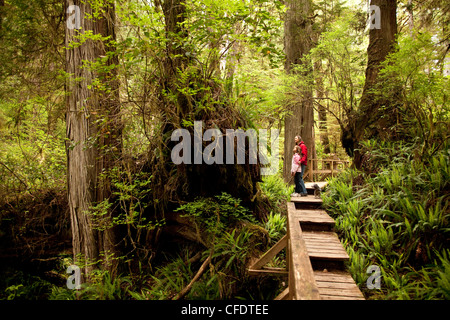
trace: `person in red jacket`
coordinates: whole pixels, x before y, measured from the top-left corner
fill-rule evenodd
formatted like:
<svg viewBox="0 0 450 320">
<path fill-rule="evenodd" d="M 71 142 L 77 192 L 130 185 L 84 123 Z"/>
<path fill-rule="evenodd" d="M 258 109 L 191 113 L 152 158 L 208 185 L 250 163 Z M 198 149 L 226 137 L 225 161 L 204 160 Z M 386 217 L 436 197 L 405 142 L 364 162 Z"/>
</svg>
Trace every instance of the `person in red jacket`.
<svg viewBox="0 0 450 320">
<path fill-rule="evenodd" d="M 301 188 L 301 192 L 300 195 L 303 196 L 307 196 L 307 191 L 304 183 L 303 176 L 304 173 L 307 165 L 307 148 L 304 142 L 302 141 L 301 136 L 295 136 L 295 143 L 300 147 L 301 151 L 301 157 L 300 161 L 301 167 L 300 179 L 299 183 Z"/>
</svg>

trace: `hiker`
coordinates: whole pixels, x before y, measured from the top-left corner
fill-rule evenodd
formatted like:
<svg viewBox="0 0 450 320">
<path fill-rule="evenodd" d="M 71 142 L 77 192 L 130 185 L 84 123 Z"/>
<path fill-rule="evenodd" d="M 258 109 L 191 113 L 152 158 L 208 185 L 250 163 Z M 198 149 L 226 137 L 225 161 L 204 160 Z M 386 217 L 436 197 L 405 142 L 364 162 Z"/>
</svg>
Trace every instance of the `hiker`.
<svg viewBox="0 0 450 320">
<path fill-rule="evenodd" d="M 301 166 L 300 162 L 301 158 L 301 149 L 300 147 L 296 145 L 293 150 L 292 164 L 291 167 L 291 174 L 294 178 L 295 186 L 294 193 L 290 195 L 296 197 L 300 196 L 301 190 L 300 180 L 301 172 Z"/>
<path fill-rule="evenodd" d="M 299 192 L 302 197 L 307 196 L 307 191 L 304 183 L 303 176 L 306 169 L 307 163 L 307 148 L 305 144 L 302 140 L 301 136 L 295 136 L 295 140 L 296 146 L 298 146 L 301 150 L 301 157 L 300 161 L 301 169 L 299 180 L 300 188 L 300 192 Z"/>
</svg>

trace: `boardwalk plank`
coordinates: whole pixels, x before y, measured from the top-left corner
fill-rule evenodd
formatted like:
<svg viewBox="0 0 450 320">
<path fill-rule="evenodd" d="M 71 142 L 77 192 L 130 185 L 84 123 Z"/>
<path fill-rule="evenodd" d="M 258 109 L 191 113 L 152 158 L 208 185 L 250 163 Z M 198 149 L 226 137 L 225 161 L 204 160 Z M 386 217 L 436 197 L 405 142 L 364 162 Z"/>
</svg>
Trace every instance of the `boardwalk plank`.
<svg viewBox="0 0 450 320">
<path fill-rule="evenodd" d="M 305 197 L 291 197 L 291 202 L 298 203 L 307 203 L 322 204 L 323 202 L 324 201 L 320 198 L 316 198 L 316 197 L 312 195 L 309 195 Z"/>
<path fill-rule="evenodd" d="M 343 259 L 348 259 L 348 255 L 345 250 L 342 250 L 337 248 L 327 249 L 323 249 L 315 247 L 308 247 L 307 245 L 307 250 L 309 254 L 313 254 L 317 255 L 324 254 L 335 255 L 341 257 L 342 255 Z"/>
<path fill-rule="evenodd" d="M 295 217 L 299 220 L 301 224 L 303 223 L 307 223 L 328 224 L 333 226 L 335 225 L 335 221 L 323 210 L 296 210 L 295 214 L 294 212 Z"/>
<path fill-rule="evenodd" d="M 347 261 L 349 257 L 342 254 L 325 253 L 321 252 L 308 252 L 311 259 L 320 260 L 328 260 L 343 261 Z"/>
<path fill-rule="evenodd" d="M 363 297 L 359 290 L 359 289 L 350 290 L 336 289 L 323 288 L 319 288 L 319 294 L 322 298 L 322 295 L 327 295 L 337 297 L 346 297 L 354 299 L 363 299 Z"/>
<path fill-rule="evenodd" d="M 316 237 L 321 239 L 324 238 L 332 238 L 339 239 L 336 233 L 334 232 L 318 231 L 313 231 L 309 232 L 305 232 L 304 235 L 306 237 Z"/>
<path fill-rule="evenodd" d="M 321 300 L 365 300 L 363 299 L 359 299 L 354 297 L 338 296 L 330 295 L 326 295 L 322 294 L 321 296 L 320 294 Z"/>
<path fill-rule="evenodd" d="M 331 231 L 336 222 L 324 210 L 316 208 L 322 203 L 322 199 L 310 195 L 306 197 L 292 197 L 288 204 L 287 235 L 287 254 L 289 278 L 289 286 L 275 299 L 310 299 L 333 300 L 364 300 L 364 296 L 349 273 L 337 270 L 341 267 L 342 261 L 347 261 L 349 257 L 337 234 Z M 311 262 L 312 260 L 315 268 L 332 268 L 332 272 L 313 270 Z M 266 271 L 287 272 L 284 270 L 272 270 L 263 270 Z"/>
<path fill-rule="evenodd" d="M 319 275 L 316 270 L 315 273 L 315 277 L 316 281 L 324 282 L 343 283 L 349 283 L 353 284 L 354 282 L 353 278 L 348 274 L 346 275 L 348 276 L 330 275 L 323 275 L 319 273 Z"/>
<path fill-rule="evenodd" d="M 321 299 L 331 299 L 335 300 L 340 299 L 365 300 L 363 295 L 356 284 L 352 278 L 349 273 L 335 272 L 329 272 L 315 271 L 314 273 L 317 285 Z"/>
<path fill-rule="evenodd" d="M 316 184 L 322 189 L 324 189 L 328 184 L 328 182 L 326 181 L 323 181 L 319 182 L 306 182 L 305 185 L 306 189 L 314 189 L 314 184 Z"/>
<path fill-rule="evenodd" d="M 315 259 L 337 260 L 344 261 L 348 260 L 349 256 L 343 247 L 338 237 L 335 233 L 329 232 L 303 232 L 303 236 L 310 258 Z"/>
</svg>

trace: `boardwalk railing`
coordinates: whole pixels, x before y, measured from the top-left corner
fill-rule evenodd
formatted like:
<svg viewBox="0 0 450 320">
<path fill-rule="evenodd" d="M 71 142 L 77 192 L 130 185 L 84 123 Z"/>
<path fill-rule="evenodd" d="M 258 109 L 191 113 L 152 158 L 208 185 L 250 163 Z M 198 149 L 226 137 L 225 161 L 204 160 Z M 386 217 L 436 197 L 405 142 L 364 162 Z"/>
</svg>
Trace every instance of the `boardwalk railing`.
<svg viewBox="0 0 450 320">
<path fill-rule="evenodd" d="M 287 288 L 277 296 L 275 300 L 309 300 L 364 299 L 363 295 L 346 269 L 345 264 L 350 259 L 334 230 L 335 221 L 321 208 L 322 199 L 313 196 L 313 183 L 306 183 L 309 194 L 307 197 L 292 197 L 291 201 L 287 203 L 287 234 L 255 262 L 250 267 L 248 271 L 250 275 L 268 275 L 288 277 Z M 282 249 L 286 249 L 286 268 L 265 267 Z M 322 187 L 327 183 L 316 182 Z"/>
<path fill-rule="evenodd" d="M 302 234 L 302 232 L 298 218 L 294 215 L 288 215 L 287 224 L 287 243 L 288 249 L 287 253 L 288 269 L 288 285 L 287 292 L 278 297 L 278 299 L 301 300 L 319 300 L 320 298 L 318 289 L 314 277 L 314 273 Z M 290 202 L 288 205 L 288 212 L 296 209 L 294 203 Z"/>
<path fill-rule="evenodd" d="M 288 214 L 287 219 L 287 234 L 280 240 L 256 262 L 250 267 L 248 271 L 250 275 L 273 275 L 288 276 L 288 286 L 275 300 L 320 300 L 319 292 L 315 282 L 314 273 L 302 234 L 302 231 L 297 216 L 293 214 Z M 264 268 L 264 266 L 284 248 L 287 248 L 286 255 L 287 265 L 287 269 L 277 268 Z M 288 204 L 288 212 L 295 212 L 295 206 L 292 202 Z"/>
<path fill-rule="evenodd" d="M 326 177 L 334 177 L 346 168 L 350 166 L 350 161 L 337 159 L 308 159 L 308 163 L 307 170 L 304 178 L 313 181 L 324 181 Z"/>
</svg>

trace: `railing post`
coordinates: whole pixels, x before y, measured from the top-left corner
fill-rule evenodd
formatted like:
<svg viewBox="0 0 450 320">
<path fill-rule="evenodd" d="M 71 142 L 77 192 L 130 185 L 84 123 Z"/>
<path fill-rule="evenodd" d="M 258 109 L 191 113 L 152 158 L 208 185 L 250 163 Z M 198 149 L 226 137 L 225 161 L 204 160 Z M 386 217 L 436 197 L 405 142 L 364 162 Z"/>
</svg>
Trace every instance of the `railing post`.
<svg viewBox="0 0 450 320">
<path fill-rule="evenodd" d="M 334 160 L 331 160 L 331 177 L 334 177 Z"/>
</svg>

